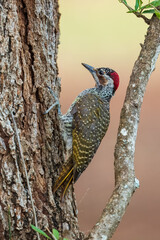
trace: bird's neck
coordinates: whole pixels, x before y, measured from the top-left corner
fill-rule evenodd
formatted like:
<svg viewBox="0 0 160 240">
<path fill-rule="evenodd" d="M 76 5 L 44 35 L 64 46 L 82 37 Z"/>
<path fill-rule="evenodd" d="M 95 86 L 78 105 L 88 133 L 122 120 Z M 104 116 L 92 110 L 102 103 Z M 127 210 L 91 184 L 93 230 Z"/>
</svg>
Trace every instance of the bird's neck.
<svg viewBox="0 0 160 240">
<path fill-rule="evenodd" d="M 96 87 L 96 91 L 98 95 L 103 101 L 110 102 L 111 99 L 113 95 L 113 86 L 111 85 L 104 86 L 100 85 L 97 89 Z"/>
</svg>

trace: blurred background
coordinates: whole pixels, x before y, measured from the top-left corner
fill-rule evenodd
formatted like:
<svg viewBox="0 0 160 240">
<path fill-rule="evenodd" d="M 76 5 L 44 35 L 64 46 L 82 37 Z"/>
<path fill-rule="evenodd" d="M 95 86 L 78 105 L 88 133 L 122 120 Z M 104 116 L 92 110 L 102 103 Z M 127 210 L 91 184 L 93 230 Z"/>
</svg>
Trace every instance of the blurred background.
<svg viewBox="0 0 160 240">
<path fill-rule="evenodd" d="M 83 90 L 94 86 L 94 81 L 89 72 L 80 64 L 83 62 L 96 67 L 109 67 L 117 71 L 120 77 L 120 86 L 111 102 L 111 122 L 107 133 L 92 162 L 75 185 L 75 189 L 79 213 L 79 222 L 81 230 L 87 233 L 99 218 L 104 207 L 114 188 L 114 169 L 113 165 L 114 159 L 113 155 L 115 146 L 120 114 L 125 95 L 126 90 L 134 63 L 138 56 L 141 48 L 139 43 L 143 43 L 148 25 L 141 19 L 136 18 L 133 14 L 126 14 L 127 10 L 123 4 L 120 4 L 118 0 L 114 1 L 106 0 L 60 0 L 60 5 L 61 19 L 60 24 L 61 32 L 58 59 L 59 69 L 59 76 L 61 77 L 62 89 L 60 99 L 63 113 L 65 113 L 74 99 Z M 159 185 L 160 181 L 160 57 L 149 82 L 142 107 L 141 115 L 136 145 L 135 164 L 136 176 L 140 182 L 140 187 L 133 196 L 125 214 L 112 240 L 148 240 L 152 239 L 156 240 L 160 240 L 160 189 Z M 135 1 L 128 1 L 133 7 Z"/>
</svg>

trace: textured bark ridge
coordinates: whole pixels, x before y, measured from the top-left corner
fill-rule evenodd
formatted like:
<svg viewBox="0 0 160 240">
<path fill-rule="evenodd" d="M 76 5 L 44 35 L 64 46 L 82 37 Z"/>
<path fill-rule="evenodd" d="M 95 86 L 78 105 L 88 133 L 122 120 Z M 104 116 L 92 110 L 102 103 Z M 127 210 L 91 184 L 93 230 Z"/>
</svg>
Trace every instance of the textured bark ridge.
<svg viewBox="0 0 160 240">
<path fill-rule="evenodd" d="M 28 0 L 9 0 L 0 2 L 0 240 L 9 239 L 10 232 L 14 240 L 19 239 L 37 239 L 36 234 L 30 229 L 30 223 L 35 224 L 35 220 L 25 172 L 16 135 L 16 130 L 11 113 L 13 113 L 21 143 L 23 154 L 36 212 L 39 227 L 44 230 L 45 227 L 52 229 L 53 227 L 68 235 L 68 230 L 73 229 L 69 238 L 78 239 L 79 235 L 77 225 L 77 220 L 74 202 L 71 195 L 67 203 L 59 203 L 59 196 L 53 197 L 52 190 L 54 178 L 57 176 L 57 170 L 63 162 L 63 142 L 60 134 L 59 123 L 57 115 L 57 110 L 52 110 L 46 117 L 42 114 L 54 101 L 46 86 L 48 85 L 54 87 L 55 94 L 59 96 L 60 88 L 60 79 L 56 77 L 58 73 L 56 60 L 59 40 L 59 23 L 58 0 L 38 0 L 34 1 Z"/>
</svg>

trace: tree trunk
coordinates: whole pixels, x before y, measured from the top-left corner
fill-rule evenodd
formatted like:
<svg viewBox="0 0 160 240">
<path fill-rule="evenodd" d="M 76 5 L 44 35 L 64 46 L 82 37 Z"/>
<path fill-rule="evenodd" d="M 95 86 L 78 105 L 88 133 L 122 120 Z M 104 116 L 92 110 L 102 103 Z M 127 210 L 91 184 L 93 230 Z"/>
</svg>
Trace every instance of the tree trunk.
<svg viewBox="0 0 160 240">
<path fill-rule="evenodd" d="M 57 76 L 58 72 L 56 60 L 59 37 L 59 23 L 58 0 L 0 0 L 0 7 L 0 172 L 0 239 L 19 239 L 40 239 L 40 236 L 31 230 L 30 224 L 37 226 L 42 230 L 56 228 L 61 235 L 71 240 L 80 240 L 85 238 L 78 228 L 77 211 L 73 192 L 70 188 L 66 201 L 62 203 L 58 192 L 53 197 L 52 188 L 55 180 L 64 161 L 65 145 L 58 116 L 57 109 L 52 109 L 46 116 L 42 113 L 56 101 L 49 92 L 47 86 L 52 87 L 56 96 L 59 96 L 60 88 L 60 80 Z M 132 195 L 138 185 L 134 173 L 134 151 L 140 111 L 147 82 L 153 70 L 160 51 L 160 20 L 154 16 L 151 21 L 143 47 L 134 67 L 121 115 L 121 119 L 115 151 L 115 173 L 116 185 L 112 195 L 99 221 L 85 239 L 110 239 L 119 223 L 124 213 Z"/>
<path fill-rule="evenodd" d="M 57 64 L 57 51 L 59 40 L 59 21 L 58 0 L 49 0 L 45 1 L 41 0 L 10 0 L 4 1 L 0 1 L 0 112 L 0 218 L 0 239 L 37 239 L 35 232 L 31 230 L 30 224 L 36 225 L 43 230 L 47 227 L 50 229 L 55 228 L 64 233 L 68 231 L 68 238 L 73 239 L 79 239 L 79 233 L 77 225 L 76 207 L 72 197 L 65 203 L 59 203 L 59 196 L 53 197 L 52 189 L 54 180 L 57 175 L 58 170 L 63 161 L 64 144 L 60 132 L 57 110 L 53 110 L 47 115 L 41 114 L 55 101 L 46 87 L 52 85 L 56 95 L 59 95 L 60 89 L 60 79 L 56 77 L 58 73 Z M 18 134 L 20 141 L 18 143 Z"/>
</svg>

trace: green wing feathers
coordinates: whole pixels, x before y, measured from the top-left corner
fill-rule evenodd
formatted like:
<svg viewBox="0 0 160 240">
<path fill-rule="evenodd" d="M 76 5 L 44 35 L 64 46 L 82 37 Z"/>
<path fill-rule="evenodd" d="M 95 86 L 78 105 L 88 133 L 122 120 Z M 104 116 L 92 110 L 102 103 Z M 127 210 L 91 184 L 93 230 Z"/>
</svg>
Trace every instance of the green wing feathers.
<svg viewBox="0 0 160 240">
<path fill-rule="evenodd" d="M 56 192 L 59 187 L 62 186 L 62 199 L 66 195 L 67 190 L 73 181 L 76 182 L 82 173 L 87 167 L 91 161 L 99 146 L 108 128 L 110 119 L 109 108 L 109 102 L 104 102 L 97 96 L 93 94 L 87 94 L 80 98 L 75 104 L 71 112 L 73 117 L 72 126 L 72 154 L 65 164 L 59 176 L 54 185 L 53 192 Z"/>
<path fill-rule="evenodd" d="M 108 103 L 104 103 L 99 97 L 93 94 L 87 94 L 80 99 L 76 104 L 73 114 L 73 127 L 72 134 L 73 140 L 72 151 L 74 166 L 74 182 L 76 182 L 84 170 L 86 169 L 93 158 L 108 128 L 109 122 L 110 121 Z"/>
</svg>

